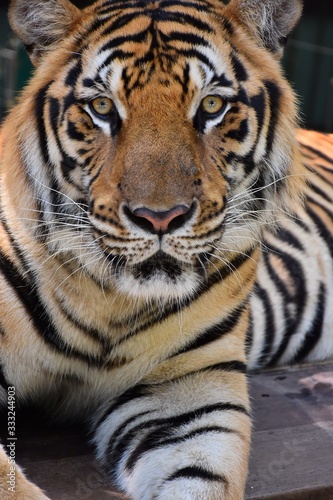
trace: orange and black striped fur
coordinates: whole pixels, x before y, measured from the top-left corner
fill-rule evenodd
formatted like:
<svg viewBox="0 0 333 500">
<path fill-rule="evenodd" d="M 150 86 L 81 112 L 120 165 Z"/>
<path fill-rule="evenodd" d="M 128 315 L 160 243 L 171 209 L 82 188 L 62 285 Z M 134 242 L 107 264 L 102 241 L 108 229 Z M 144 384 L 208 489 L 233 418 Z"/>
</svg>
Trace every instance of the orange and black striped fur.
<svg viewBox="0 0 333 500">
<path fill-rule="evenodd" d="M 248 332 L 250 349 L 249 354 L 249 365 L 253 368 L 320 360 L 331 357 L 333 352 L 333 258 L 333 134 L 322 134 L 310 131 L 300 130 L 297 135 L 301 148 L 305 169 L 306 186 L 303 191 L 305 204 L 297 207 L 294 217 L 278 221 L 277 231 L 266 230 L 263 237 L 263 250 L 258 268 L 256 284 L 250 300 L 252 320 Z"/>
<path fill-rule="evenodd" d="M 134 500 L 234 500 L 243 498 L 250 442 L 251 418 L 245 371 L 272 364 L 327 357 L 333 354 L 332 325 L 332 137 L 300 132 L 305 166 L 296 136 L 297 114 L 293 94 L 279 67 L 283 41 L 300 16 L 300 0 L 101 0 L 81 11 L 66 0 L 12 0 L 10 10 L 11 25 L 24 42 L 37 71 L 4 123 L 0 181 L 1 234 L 0 261 L 1 399 L 6 402 L 8 386 L 15 388 L 17 405 L 36 400 L 60 418 L 80 416 L 92 425 L 98 458 L 121 490 Z M 3 451 L 0 455 L 0 496 L 19 499 L 46 498 L 18 469 L 15 495 L 7 491 L 8 461 Z"/>
</svg>

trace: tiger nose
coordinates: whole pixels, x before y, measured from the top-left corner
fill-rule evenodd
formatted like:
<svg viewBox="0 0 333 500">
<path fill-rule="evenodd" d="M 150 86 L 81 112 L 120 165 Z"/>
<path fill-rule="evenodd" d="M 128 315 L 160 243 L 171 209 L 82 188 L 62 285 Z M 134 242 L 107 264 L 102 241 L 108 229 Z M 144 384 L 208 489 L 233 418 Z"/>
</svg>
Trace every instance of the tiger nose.
<svg viewBox="0 0 333 500">
<path fill-rule="evenodd" d="M 166 211 L 155 211 L 148 209 L 150 208 L 142 207 L 138 208 L 132 211 L 127 207 L 123 210 L 130 220 L 139 227 L 153 234 L 164 234 L 169 233 L 183 226 L 190 218 L 194 210 L 194 202 L 190 207 L 183 205 L 178 205 Z"/>
</svg>

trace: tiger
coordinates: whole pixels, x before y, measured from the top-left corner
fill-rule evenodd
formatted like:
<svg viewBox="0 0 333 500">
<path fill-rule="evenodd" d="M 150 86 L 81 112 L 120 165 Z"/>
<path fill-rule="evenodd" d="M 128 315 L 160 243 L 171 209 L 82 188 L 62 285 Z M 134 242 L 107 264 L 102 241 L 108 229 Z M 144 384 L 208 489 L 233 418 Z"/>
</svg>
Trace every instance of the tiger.
<svg viewBox="0 0 333 500">
<path fill-rule="evenodd" d="M 17 407 L 33 403 L 48 411 L 52 418 L 82 420 L 92 434 L 98 462 L 117 488 L 133 500 L 241 500 L 244 496 L 251 442 L 252 417 L 246 374 L 266 366 L 327 358 L 333 355 L 332 322 L 333 298 L 332 277 L 332 136 L 300 131 L 296 97 L 280 65 L 285 40 L 301 16 L 301 0 L 99 0 L 81 10 L 67 0 L 11 0 L 9 11 L 10 25 L 25 46 L 35 68 L 33 76 L 6 117 L 1 129 L 2 145 L 0 173 L 1 245 L 0 393 L 3 406 L 14 393 Z M 28 479 L 18 465 L 14 466 L 2 447 L 0 453 L 0 498 L 47 499 L 46 494 Z M 7 482 L 10 466 L 15 468 L 15 485 L 10 489 Z"/>
</svg>

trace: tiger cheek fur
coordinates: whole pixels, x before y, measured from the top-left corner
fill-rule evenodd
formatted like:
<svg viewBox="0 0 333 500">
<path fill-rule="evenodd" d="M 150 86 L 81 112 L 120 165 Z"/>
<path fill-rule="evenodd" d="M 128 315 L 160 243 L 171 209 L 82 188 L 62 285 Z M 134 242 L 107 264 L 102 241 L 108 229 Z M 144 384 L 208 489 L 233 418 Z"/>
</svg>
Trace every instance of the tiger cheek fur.
<svg viewBox="0 0 333 500">
<path fill-rule="evenodd" d="M 263 308 L 255 305 L 269 298 L 264 283 L 274 275 L 269 262 L 278 262 L 295 296 L 296 292 L 286 266 L 288 251 L 271 260 L 261 248 L 276 248 L 274 233 L 285 243 L 286 235 L 301 232 L 318 240 L 318 232 L 303 214 L 304 170 L 295 133 L 297 113 L 293 94 L 279 68 L 283 40 L 300 16 L 301 4 L 298 0 L 199 0 L 113 1 L 99 0 L 81 12 L 66 0 L 12 0 L 10 10 L 11 25 L 24 42 L 37 71 L 4 123 L 0 192 L 2 217 L 1 234 L 1 396 L 5 402 L 6 385 L 15 386 L 18 404 L 35 397 L 47 406 L 54 400 L 53 414 L 62 418 L 81 416 L 92 424 L 98 459 L 117 486 L 134 500 L 241 500 L 244 494 L 251 435 L 251 416 L 246 377 L 248 353 L 251 367 L 264 364 L 271 349 L 276 348 L 270 359 L 278 359 L 287 343 L 282 331 L 281 345 L 267 346 Z M 0 490 L 6 487 L 6 457 L 0 449 Z M 22 488 L 35 496 L 36 490 L 19 471 Z M 296 353 L 297 359 L 312 350 L 306 346 Z M 295 210 L 303 222 L 296 229 Z M 269 228 L 278 221 L 276 233 Z"/>
</svg>

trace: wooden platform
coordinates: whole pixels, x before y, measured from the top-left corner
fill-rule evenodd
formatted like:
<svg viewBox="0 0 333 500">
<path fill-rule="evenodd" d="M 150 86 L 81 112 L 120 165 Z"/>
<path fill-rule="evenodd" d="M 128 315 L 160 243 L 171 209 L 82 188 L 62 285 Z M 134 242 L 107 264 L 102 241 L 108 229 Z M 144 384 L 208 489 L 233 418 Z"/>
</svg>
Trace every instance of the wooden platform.
<svg viewBox="0 0 333 500">
<path fill-rule="evenodd" d="M 333 363 L 270 371 L 251 377 L 251 392 L 253 399 L 254 418 L 255 424 L 253 439 L 253 449 L 246 499 L 260 500 L 333 500 Z"/>
<path fill-rule="evenodd" d="M 253 439 L 253 448 L 246 497 L 249 500 L 333 500 L 333 362 L 318 365 L 275 370 L 251 376 L 250 381 L 255 424 Z M 33 417 L 34 423 L 27 422 L 25 416 L 21 416 L 18 421 L 17 461 L 24 466 L 29 477 L 45 490 L 52 500 L 72 500 L 76 499 L 113 500 L 126 498 L 113 489 L 94 462 L 93 451 L 86 443 L 86 438 L 82 429 L 76 428 L 60 428 L 50 430 Z"/>
</svg>

